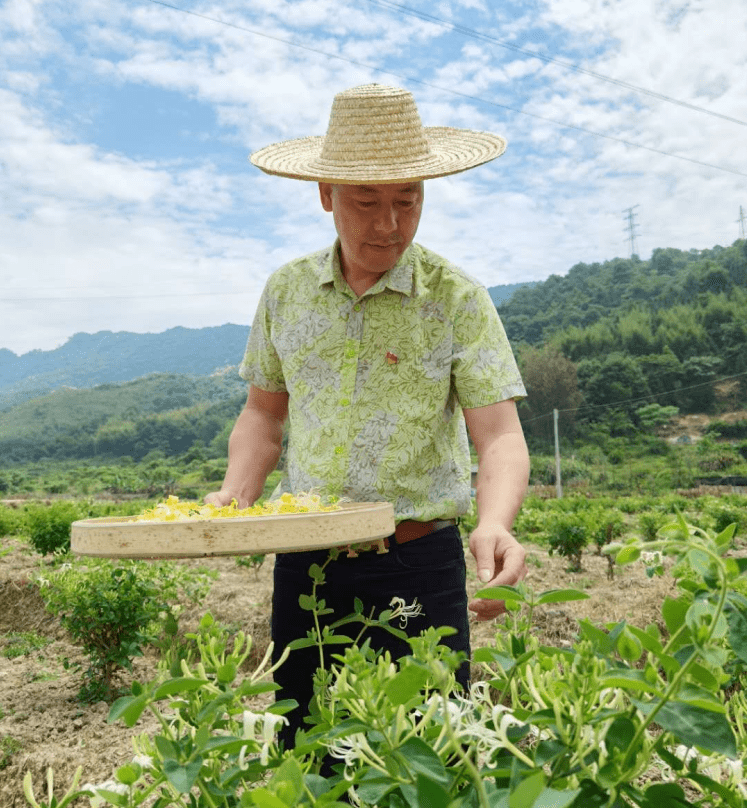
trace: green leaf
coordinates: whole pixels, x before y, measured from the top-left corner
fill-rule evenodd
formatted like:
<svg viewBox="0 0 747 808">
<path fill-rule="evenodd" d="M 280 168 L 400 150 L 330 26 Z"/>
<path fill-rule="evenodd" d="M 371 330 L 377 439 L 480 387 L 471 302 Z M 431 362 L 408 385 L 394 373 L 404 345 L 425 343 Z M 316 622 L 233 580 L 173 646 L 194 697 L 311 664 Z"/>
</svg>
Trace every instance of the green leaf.
<svg viewBox="0 0 747 808">
<path fill-rule="evenodd" d="M 614 668 L 603 672 L 601 678 L 605 687 L 618 687 L 622 689 L 644 692 L 655 695 L 659 697 L 663 696 L 663 692 L 655 688 L 647 679 L 644 671 L 636 669 L 620 668 Z"/>
<path fill-rule="evenodd" d="M 369 769 L 361 780 L 357 790 L 359 796 L 363 803 L 373 805 L 381 803 L 385 795 L 394 790 L 397 786 L 396 782 L 389 776 L 385 776 L 377 771 Z"/>
<path fill-rule="evenodd" d="M 288 808 L 288 804 L 264 787 L 259 787 L 250 791 L 251 797 L 255 804 L 261 808 Z"/>
<path fill-rule="evenodd" d="M 117 769 L 115 776 L 119 782 L 125 785 L 130 786 L 137 782 L 142 772 L 140 767 L 133 764 L 126 764 Z"/>
<path fill-rule="evenodd" d="M 677 696 L 677 700 L 689 704 L 698 706 L 710 711 L 726 714 L 726 708 L 719 698 L 709 691 L 691 684 L 685 684 Z"/>
<path fill-rule="evenodd" d="M 310 638 L 300 638 L 290 642 L 287 647 L 293 650 L 295 650 L 315 646 L 317 645 L 317 640 Z"/>
<path fill-rule="evenodd" d="M 617 749 L 621 751 L 626 751 L 632 741 L 636 731 L 635 724 L 628 718 L 624 716 L 618 716 L 610 725 L 605 736 L 605 743 L 609 749 Z"/>
<path fill-rule="evenodd" d="M 390 680 L 386 684 L 384 689 L 387 696 L 393 704 L 398 706 L 407 703 L 410 699 L 421 691 L 428 679 L 428 670 L 419 666 L 410 664 L 400 669 L 396 675 Z"/>
<path fill-rule="evenodd" d="M 219 667 L 216 672 L 217 681 L 221 684 L 230 685 L 236 677 L 237 671 L 237 667 L 235 662 L 230 660 Z"/>
<path fill-rule="evenodd" d="M 476 597 L 499 600 L 508 600 L 518 602 L 525 602 L 525 598 L 521 594 L 516 588 L 509 586 L 499 586 L 497 587 L 490 587 L 478 590 L 475 594 Z"/>
<path fill-rule="evenodd" d="M 493 663 L 497 664 L 504 673 L 507 673 L 513 669 L 515 662 L 511 656 L 492 647 L 483 647 L 475 650 L 473 657 L 475 662 Z"/>
<path fill-rule="evenodd" d="M 114 702 L 109 712 L 108 719 L 108 723 L 112 723 L 121 718 L 129 728 L 133 727 L 140 717 L 147 704 L 147 699 L 145 695 L 136 696 L 122 697 Z"/>
<path fill-rule="evenodd" d="M 102 788 L 97 788 L 96 792 L 100 797 L 118 808 L 128 808 L 129 802 L 129 794 L 122 794 Z M 54 802 L 49 804 L 52 808 L 56 805 Z"/>
<path fill-rule="evenodd" d="M 713 753 L 721 753 L 733 759 L 738 755 L 734 732 L 726 715 L 699 706 L 677 701 L 673 701 L 664 705 L 656 715 L 656 722 L 687 746 L 697 747 Z M 647 714 L 653 709 L 654 704 L 635 702 L 641 711 Z"/>
<path fill-rule="evenodd" d="M 579 628 L 581 633 L 584 638 L 592 642 L 595 650 L 606 656 L 612 654 L 613 642 L 608 633 L 605 632 L 594 625 L 587 619 L 583 619 L 579 621 Z"/>
<path fill-rule="evenodd" d="M 617 554 L 615 560 L 616 564 L 623 565 L 634 562 L 640 557 L 641 551 L 640 547 L 633 545 L 629 545 L 623 547 Z"/>
<path fill-rule="evenodd" d="M 423 775 L 448 788 L 450 784 L 450 778 L 438 754 L 424 741 L 417 737 L 413 737 L 400 747 L 398 751 L 405 756 L 408 765 L 413 772 Z"/>
<path fill-rule="evenodd" d="M 448 808 L 451 801 L 449 794 L 441 785 L 423 774 L 419 774 L 416 781 L 417 795 L 417 805 L 430 808 Z"/>
<path fill-rule="evenodd" d="M 635 626 L 628 625 L 627 630 L 635 636 L 646 650 L 656 654 L 660 653 L 664 649 L 658 638 L 650 633 Z"/>
<path fill-rule="evenodd" d="M 647 787 L 645 794 L 646 801 L 644 804 L 653 808 L 685 808 L 691 805 L 684 792 L 681 787 L 674 783 L 658 783 Z"/>
<path fill-rule="evenodd" d="M 300 594 L 299 597 L 299 605 L 303 610 L 312 611 L 316 608 L 316 600 L 313 596 L 306 594 Z"/>
<path fill-rule="evenodd" d="M 731 523 L 720 533 L 715 538 L 715 543 L 720 548 L 725 548 L 729 546 L 733 538 L 737 525 L 736 523 Z"/>
<path fill-rule="evenodd" d="M 208 680 L 191 677 L 179 677 L 168 680 L 158 687 L 153 696 L 153 700 L 155 701 L 178 694 L 195 691 L 208 684 Z"/>
<path fill-rule="evenodd" d="M 706 792 L 710 791 L 723 799 L 725 803 L 733 808 L 744 808 L 744 800 L 732 790 L 711 778 L 699 773 L 689 773 L 685 776 L 702 786 Z"/>
<path fill-rule="evenodd" d="M 524 778 L 510 794 L 508 798 L 508 808 L 533 808 L 536 800 L 545 789 L 545 777 L 544 772 L 540 770 L 535 772 Z"/>
<path fill-rule="evenodd" d="M 197 757 L 196 759 L 185 764 L 180 764 L 176 761 L 172 759 L 165 760 L 163 765 L 164 773 L 169 781 L 179 793 L 186 794 L 191 790 L 195 783 L 202 767 L 202 757 Z"/>
<path fill-rule="evenodd" d="M 163 735 L 157 735 L 154 739 L 155 745 L 159 753 L 164 760 L 171 760 L 176 761 L 179 753 L 175 743 Z"/>
<path fill-rule="evenodd" d="M 626 661 L 632 663 L 637 661 L 641 657 L 643 650 L 642 643 L 626 626 L 621 632 L 618 638 L 616 644 L 617 651 L 621 658 Z"/>
<path fill-rule="evenodd" d="M 747 609 L 739 608 L 738 609 L 732 601 L 727 607 L 726 617 L 728 625 L 728 638 L 732 649 L 737 657 L 744 662 L 747 662 Z"/>
<path fill-rule="evenodd" d="M 547 590 L 541 593 L 535 603 L 535 605 L 542 605 L 552 603 L 552 604 L 573 601 L 584 600 L 589 598 L 589 594 L 573 589 L 556 589 L 554 590 Z"/>
<path fill-rule="evenodd" d="M 670 635 L 675 634 L 685 623 L 686 616 L 689 606 L 689 602 L 681 598 L 676 599 L 668 597 L 664 599 L 662 606 L 662 614 L 668 631 Z"/>
<path fill-rule="evenodd" d="M 550 788 L 545 788 L 538 796 L 531 808 L 566 808 L 573 803 L 581 792 L 581 788 L 560 791 Z"/>
<path fill-rule="evenodd" d="M 324 571 L 319 564 L 313 563 L 309 568 L 308 574 L 315 582 L 319 583 L 323 583 L 325 579 Z"/>
</svg>

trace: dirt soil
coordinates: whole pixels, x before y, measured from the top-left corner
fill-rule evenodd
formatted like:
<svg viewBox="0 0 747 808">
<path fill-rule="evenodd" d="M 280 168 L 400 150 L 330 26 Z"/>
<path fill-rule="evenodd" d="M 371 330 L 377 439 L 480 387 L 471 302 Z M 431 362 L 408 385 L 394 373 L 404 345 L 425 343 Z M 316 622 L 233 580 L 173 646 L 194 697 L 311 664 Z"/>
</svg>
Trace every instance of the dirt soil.
<svg viewBox="0 0 747 808">
<path fill-rule="evenodd" d="M 81 682 L 80 673 L 66 663 L 84 662 L 82 651 L 70 642 L 58 619 L 47 614 L 34 580 L 40 569 L 40 559 L 21 538 L 0 540 L 0 807 L 7 808 L 26 806 L 21 784 L 25 773 L 31 770 L 38 795 L 44 788 L 47 767 L 54 768 L 58 796 L 65 791 L 77 766 L 83 765 L 83 782 L 100 783 L 110 778 L 117 767 L 132 759 L 131 736 L 154 728 L 144 719 L 132 731 L 121 723 L 107 724 L 108 704 L 81 705 L 75 697 Z M 544 549 L 528 546 L 528 584 L 537 592 L 558 588 L 584 589 L 590 599 L 539 609 L 536 624 L 544 642 L 555 645 L 570 645 L 576 633 L 578 619 L 587 618 L 598 625 L 624 619 L 640 628 L 660 620 L 660 606 L 664 597 L 675 589 L 671 577 L 649 579 L 641 562 L 617 570 L 610 581 L 606 558 L 585 554 L 582 573 L 567 572 L 565 559 L 549 556 Z M 183 614 L 182 629 L 194 630 L 201 616 L 208 610 L 224 625 L 244 629 L 254 637 L 257 653 L 263 653 L 268 641 L 273 556 L 268 556 L 258 572 L 237 564 L 235 558 L 200 559 L 198 564 L 216 569 L 219 573 L 204 604 Z M 45 647 L 11 659 L 3 653 L 10 633 L 32 632 L 50 641 Z M 474 623 L 471 640 L 473 649 L 489 643 L 496 631 L 493 623 Z M 135 662 L 134 677 L 141 681 L 149 681 L 156 669 L 156 656 L 149 654 Z M 478 589 L 474 560 L 467 552 L 470 593 Z"/>
</svg>

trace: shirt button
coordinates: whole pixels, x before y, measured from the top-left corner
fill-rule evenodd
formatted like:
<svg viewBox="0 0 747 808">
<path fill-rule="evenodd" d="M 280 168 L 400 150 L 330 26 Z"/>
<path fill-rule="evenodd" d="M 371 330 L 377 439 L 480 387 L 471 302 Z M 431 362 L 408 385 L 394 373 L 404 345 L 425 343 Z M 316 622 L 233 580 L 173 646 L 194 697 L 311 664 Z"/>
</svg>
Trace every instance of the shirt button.
<svg viewBox="0 0 747 808">
<path fill-rule="evenodd" d="M 351 401 L 347 398 L 342 398 L 339 403 L 340 403 L 340 406 L 345 407 L 349 406 Z"/>
<path fill-rule="evenodd" d="M 342 455 L 345 451 L 343 446 L 339 446 L 335 447 L 334 452 L 337 455 Z"/>
<path fill-rule="evenodd" d="M 361 304 L 357 303 L 353 306 L 354 311 L 358 312 L 361 311 L 362 307 Z"/>
<path fill-rule="evenodd" d="M 351 347 L 346 350 L 346 357 L 351 358 L 355 357 L 357 352 L 355 348 Z"/>
</svg>

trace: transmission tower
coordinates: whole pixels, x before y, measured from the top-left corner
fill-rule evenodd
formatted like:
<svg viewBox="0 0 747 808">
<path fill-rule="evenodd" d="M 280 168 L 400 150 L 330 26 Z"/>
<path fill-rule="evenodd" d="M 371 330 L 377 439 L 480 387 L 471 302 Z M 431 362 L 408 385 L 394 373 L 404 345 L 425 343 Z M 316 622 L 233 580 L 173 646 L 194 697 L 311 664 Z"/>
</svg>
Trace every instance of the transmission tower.
<svg viewBox="0 0 747 808">
<path fill-rule="evenodd" d="M 640 205 L 637 204 L 623 211 L 626 215 L 627 225 L 625 229 L 628 234 L 627 240 L 630 247 L 630 257 L 637 255 L 636 232 L 637 223 L 635 221 L 636 213 L 634 213 L 634 209 Z"/>
<path fill-rule="evenodd" d="M 740 226 L 740 238 L 743 239 L 745 238 L 745 219 L 747 218 L 747 214 L 744 210 L 740 204 L 740 215 L 737 221 Z"/>
</svg>

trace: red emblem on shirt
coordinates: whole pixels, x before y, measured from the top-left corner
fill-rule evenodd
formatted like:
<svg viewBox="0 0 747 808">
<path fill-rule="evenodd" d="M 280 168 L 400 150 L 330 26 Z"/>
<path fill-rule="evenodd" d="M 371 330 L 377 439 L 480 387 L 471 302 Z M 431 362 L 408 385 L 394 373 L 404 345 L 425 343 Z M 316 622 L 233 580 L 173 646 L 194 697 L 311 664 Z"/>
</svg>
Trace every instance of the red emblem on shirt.
<svg viewBox="0 0 747 808">
<path fill-rule="evenodd" d="M 398 363 L 399 359 L 398 359 L 397 355 L 391 352 L 387 352 L 385 357 L 387 362 L 390 364 L 394 364 Z"/>
</svg>

